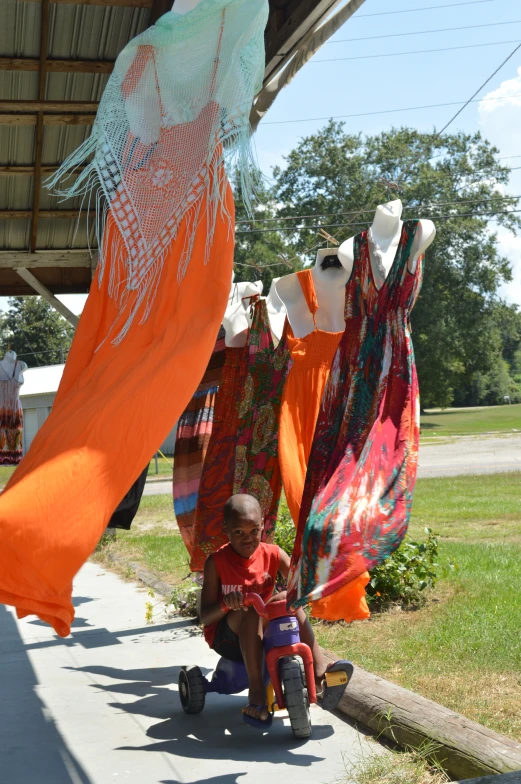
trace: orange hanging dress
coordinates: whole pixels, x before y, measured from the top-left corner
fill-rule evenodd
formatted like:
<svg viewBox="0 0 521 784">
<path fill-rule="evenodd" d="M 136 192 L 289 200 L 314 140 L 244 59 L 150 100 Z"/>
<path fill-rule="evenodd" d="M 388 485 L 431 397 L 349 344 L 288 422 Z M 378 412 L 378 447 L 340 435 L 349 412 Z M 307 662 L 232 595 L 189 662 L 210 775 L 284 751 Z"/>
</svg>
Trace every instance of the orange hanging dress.
<svg viewBox="0 0 521 784">
<path fill-rule="evenodd" d="M 204 263 L 207 240 L 207 212 L 203 209 L 192 255 L 183 280 L 178 282 L 179 261 L 186 244 L 187 234 L 193 232 L 189 219 L 183 221 L 166 258 L 152 311 L 143 324 L 135 317 L 124 340 L 115 347 L 108 336 L 124 325 L 126 317 L 108 291 L 110 275 L 94 280 L 75 336 L 52 413 L 38 433 L 28 453 L 0 497 L 0 602 L 16 606 L 19 618 L 32 613 L 51 624 L 60 636 L 69 634 L 74 612 L 71 597 L 73 577 L 94 549 L 115 508 L 185 409 L 207 366 L 226 307 L 233 264 L 234 234 L 224 213 L 218 214 L 209 261 Z M 104 237 L 108 249 L 116 240 L 118 230 L 109 214 Z M 225 208 L 230 216 L 234 215 L 233 196 L 228 185 Z"/>
<path fill-rule="evenodd" d="M 319 307 L 311 270 L 307 269 L 296 273 L 314 324 L 314 330 L 302 338 L 295 338 L 290 328 L 287 339 L 293 361 L 285 386 L 281 406 L 279 437 L 279 458 L 285 495 L 294 524 L 298 523 L 309 458 L 322 397 L 328 379 L 332 361 L 344 332 L 329 332 L 319 329 L 316 323 L 316 314 Z M 365 598 L 365 587 L 369 580 L 369 575 L 365 573 L 333 594 L 312 603 L 312 616 L 349 622 L 369 618 L 369 612 Z"/>
</svg>

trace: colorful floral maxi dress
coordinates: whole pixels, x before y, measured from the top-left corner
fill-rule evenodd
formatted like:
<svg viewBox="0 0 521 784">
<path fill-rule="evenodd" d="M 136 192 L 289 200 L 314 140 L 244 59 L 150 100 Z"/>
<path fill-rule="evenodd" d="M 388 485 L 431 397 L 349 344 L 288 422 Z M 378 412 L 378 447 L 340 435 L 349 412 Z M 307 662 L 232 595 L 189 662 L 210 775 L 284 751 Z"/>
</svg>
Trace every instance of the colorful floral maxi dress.
<svg viewBox="0 0 521 784">
<path fill-rule="evenodd" d="M 282 338 L 277 347 L 274 346 L 265 299 L 255 298 L 254 313 L 248 339 L 248 373 L 238 408 L 238 425 L 233 493 L 250 493 L 259 501 L 264 517 L 263 540 L 270 540 L 276 522 L 282 485 L 278 451 L 279 437 L 279 418 L 285 381 L 291 366 L 290 352 L 286 342 L 287 321 Z"/>
<path fill-rule="evenodd" d="M 20 464 L 23 454 L 23 412 L 19 394 L 21 384 L 16 377 L 18 361 L 16 361 L 13 370 L 13 375 L 9 378 L 0 378 L 0 465 L 14 466 Z M 6 375 L 5 371 L 0 364 L 0 370 Z"/>
<path fill-rule="evenodd" d="M 213 426 L 215 400 L 220 381 L 226 352 L 224 328 L 221 326 L 211 358 L 202 380 L 187 407 L 179 419 L 176 435 L 173 476 L 173 501 L 176 520 L 185 545 L 190 556 L 192 551 L 197 500 L 202 472 Z"/>
<path fill-rule="evenodd" d="M 202 471 L 197 502 L 190 566 L 191 571 L 202 571 L 207 557 L 229 541 L 222 527 L 224 505 L 233 492 L 233 487 L 235 472 L 235 453 L 239 418 L 238 407 L 248 372 L 248 347 L 227 347 L 220 385 L 216 396 L 213 427 Z"/>
<path fill-rule="evenodd" d="M 383 562 L 400 544 L 407 529 L 416 474 L 419 437 L 419 390 L 409 326 L 409 314 L 416 301 L 422 282 L 423 258 L 418 259 L 414 275 L 408 271 L 409 256 L 419 221 L 408 221 L 403 224 L 401 238 L 392 267 L 382 287 L 377 289 L 373 277 L 366 231 L 354 238 L 354 269 L 346 288 L 345 314 L 346 328 L 333 362 L 316 426 L 290 573 L 288 601 L 293 607 L 330 595 L 364 572 Z"/>
</svg>

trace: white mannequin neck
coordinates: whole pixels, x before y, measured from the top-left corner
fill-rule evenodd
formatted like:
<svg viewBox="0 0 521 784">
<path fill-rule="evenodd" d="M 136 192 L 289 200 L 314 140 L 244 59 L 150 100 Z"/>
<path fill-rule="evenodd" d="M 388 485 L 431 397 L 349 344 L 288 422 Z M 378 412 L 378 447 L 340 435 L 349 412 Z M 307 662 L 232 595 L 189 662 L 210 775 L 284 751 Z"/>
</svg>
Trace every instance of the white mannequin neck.
<svg viewBox="0 0 521 784">
<path fill-rule="evenodd" d="M 20 383 L 24 383 L 23 374 L 28 367 L 26 363 L 17 359 L 17 355 L 13 350 L 8 350 L 0 362 L 5 374 L 8 377 L 15 378 Z M 7 380 L 5 377 L 0 380 Z M 15 372 L 13 377 L 13 370 Z"/>
<path fill-rule="evenodd" d="M 223 320 L 223 324 L 226 334 L 225 343 L 227 347 L 243 347 L 246 343 L 248 330 L 251 325 L 250 304 L 249 297 L 262 294 L 263 285 L 261 280 L 253 282 L 242 282 L 232 283 L 232 288 L 230 294 L 229 304 L 226 310 Z"/>
<path fill-rule="evenodd" d="M 339 267 L 324 265 L 324 260 L 329 256 L 337 256 L 337 249 L 320 249 L 317 254 L 316 261 L 311 270 L 318 306 L 316 317 L 317 329 L 327 332 L 342 332 L 345 327 L 344 315 L 345 287 L 348 277 L 343 265 Z M 294 335 L 300 338 L 305 337 L 314 330 L 314 323 L 297 275 L 294 273 L 280 278 L 276 286 L 277 292 L 287 309 L 289 321 Z"/>
<path fill-rule="evenodd" d="M 283 302 L 278 295 L 276 287 L 279 278 L 272 279 L 272 281 L 266 301 L 271 330 L 274 337 L 280 341 L 282 335 L 287 314 L 286 308 Z"/>
<path fill-rule="evenodd" d="M 194 9 L 202 0 L 174 0 L 174 2 L 172 10 L 177 14 L 184 15 L 188 13 Z"/>
</svg>

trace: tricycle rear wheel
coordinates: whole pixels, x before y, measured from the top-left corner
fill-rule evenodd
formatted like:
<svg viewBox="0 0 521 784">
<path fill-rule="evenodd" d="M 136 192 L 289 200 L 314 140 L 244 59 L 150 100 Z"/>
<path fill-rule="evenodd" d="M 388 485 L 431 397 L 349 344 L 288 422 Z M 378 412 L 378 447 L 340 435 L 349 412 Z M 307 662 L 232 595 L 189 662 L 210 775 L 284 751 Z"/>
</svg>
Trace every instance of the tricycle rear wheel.
<svg viewBox="0 0 521 784">
<path fill-rule="evenodd" d="M 179 695 L 183 709 L 188 714 L 195 714 L 199 713 L 203 710 L 205 703 L 205 680 L 199 667 L 197 666 L 189 666 L 187 667 L 182 667 L 179 676 L 178 684 L 179 690 Z"/>
<path fill-rule="evenodd" d="M 294 736 L 298 739 L 309 738 L 312 733 L 312 728 L 309 707 L 309 701 L 304 672 L 299 659 L 295 658 L 284 658 L 280 664 L 280 676 L 283 688 L 285 702 Z"/>
</svg>

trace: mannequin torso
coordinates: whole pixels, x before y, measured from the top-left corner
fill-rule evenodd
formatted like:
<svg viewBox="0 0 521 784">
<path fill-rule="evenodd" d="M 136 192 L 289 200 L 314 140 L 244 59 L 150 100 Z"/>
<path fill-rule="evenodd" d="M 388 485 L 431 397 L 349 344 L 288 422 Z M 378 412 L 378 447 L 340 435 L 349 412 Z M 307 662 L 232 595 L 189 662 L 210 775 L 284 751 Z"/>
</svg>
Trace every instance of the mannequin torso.
<svg viewBox="0 0 521 784">
<path fill-rule="evenodd" d="M 223 320 L 223 324 L 226 334 L 225 343 L 227 347 L 231 347 L 238 348 L 246 345 L 247 335 L 247 331 L 251 325 L 250 306 L 250 301 L 246 298 L 258 294 L 262 294 L 263 285 L 261 280 L 253 282 L 244 282 L 232 283 L 232 288 L 230 294 L 229 304 L 226 310 Z"/>
<path fill-rule="evenodd" d="M 266 303 L 267 307 L 271 330 L 274 337 L 279 341 L 281 339 L 287 315 L 287 311 L 285 305 L 278 295 L 276 286 L 280 278 L 274 278 L 271 284 L 269 293 L 266 299 Z"/>
<path fill-rule="evenodd" d="M 28 367 L 25 362 L 17 360 L 17 354 L 13 351 L 7 351 L 4 357 L 0 362 L 0 381 L 5 381 L 14 378 L 18 383 L 23 384 L 24 382 L 23 374 Z"/>
<path fill-rule="evenodd" d="M 369 235 L 380 258 L 380 265 L 375 252 L 371 252 L 371 263 L 374 280 L 378 289 L 382 286 L 392 266 L 400 240 L 403 223 L 401 217 L 403 206 L 399 199 L 377 207 Z M 434 239 L 436 232 L 433 222 L 429 220 L 421 220 L 420 225 L 416 234 L 408 264 L 408 268 L 411 273 L 415 272 L 418 258 L 428 247 Z M 342 243 L 338 250 L 338 256 L 349 278 L 352 271 L 354 259 L 354 236 Z"/>
<path fill-rule="evenodd" d="M 326 257 L 338 256 L 336 249 L 322 249 L 318 251 L 315 265 L 311 270 L 318 306 L 316 317 L 317 328 L 322 331 L 329 332 L 342 332 L 345 327 L 344 314 L 345 286 L 349 276 L 343 266 L 323 266 Z M 290 324 L 295 337 L 302 338 L 314 330 L 314 323 L 297 275 L 293 273 L 279 279 L 276 285 L 276 292 L 286 307 Z"/>
</svg>

